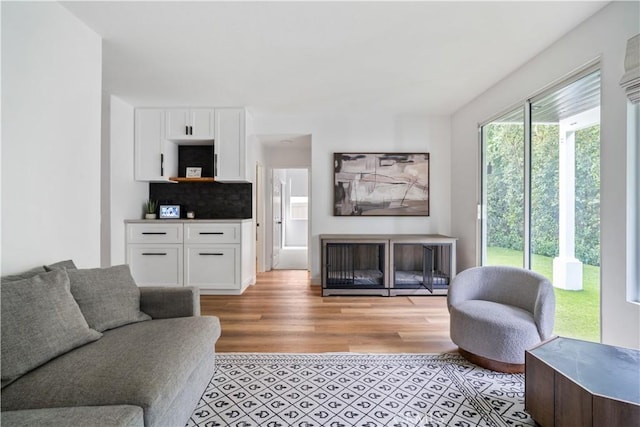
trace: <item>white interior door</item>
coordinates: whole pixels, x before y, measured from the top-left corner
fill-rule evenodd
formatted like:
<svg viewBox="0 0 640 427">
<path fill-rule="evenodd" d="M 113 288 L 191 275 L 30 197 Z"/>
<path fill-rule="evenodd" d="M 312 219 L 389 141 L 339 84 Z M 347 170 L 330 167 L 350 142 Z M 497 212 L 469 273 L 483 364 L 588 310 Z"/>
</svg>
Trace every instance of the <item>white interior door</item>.
<svg viewBox="0 0 640 427">
<path fill-rule="evenodd" d="M 272 239 L 273 246 L 272 251 L 272 268 L 277 268 L 279 262 L 280 252 L 282 248 L 283 241 L 282 236 L 282 190 L 284 183 L 278 174 L 274 170 L 272 182 L 272 217 L 273 230 Z"/>
<path fill-rule="evenodd" d="M 264 252 L 263 247 L 265 239 L 264 214 L 265 209 L 264 206 L 264 190 L 263 179 L 264 167 L 260 162 L 256 162 L 256 179 L 255 177 L 256 184 L 256 272 L 265 272 L 265 267 Z"/>
</svg>

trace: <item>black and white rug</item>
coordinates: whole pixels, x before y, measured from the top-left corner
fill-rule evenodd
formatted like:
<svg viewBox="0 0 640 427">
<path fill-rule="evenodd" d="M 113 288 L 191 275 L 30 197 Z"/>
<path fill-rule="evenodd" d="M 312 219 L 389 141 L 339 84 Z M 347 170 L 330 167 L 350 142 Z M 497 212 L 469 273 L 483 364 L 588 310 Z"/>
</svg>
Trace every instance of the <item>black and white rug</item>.
<svg viewBox="0 0 640 427">
<path fill-rule="evenodd" d="M 190 420 L 188 427 L 217 427 L 222 426 L 245 427 L 349 427 L 353 426 L 364 427 L 390 426 L 394 427 L 479 426 L 534 426 L 534 422 L 524 410 L 524 376 L 520 374 L 502 374 L 477 367 L 456 354 L 431 355 L 409 354 L 364 355 L 360 354 L 287 354 L 217 353 L 217 369 Z"/>
</svg>

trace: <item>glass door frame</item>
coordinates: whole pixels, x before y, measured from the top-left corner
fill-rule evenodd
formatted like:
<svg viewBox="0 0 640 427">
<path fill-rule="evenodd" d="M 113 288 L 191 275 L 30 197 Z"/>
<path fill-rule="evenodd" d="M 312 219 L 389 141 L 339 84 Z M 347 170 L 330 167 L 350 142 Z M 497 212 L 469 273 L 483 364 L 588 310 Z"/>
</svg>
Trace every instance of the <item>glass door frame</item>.
<svg viewBox="0 0 640 427">
<path fill-rule="evenodd" d="M 487 196 L 488 192 L 488 172 L 485 166 L 486 160 L 486 149 L 483 138 L 483 131 L 484 127 L 503 117 L 511 114 L 523 108 L 523 103 L 517 103 L 504 110 L 482 123 L 478 124 L 478 136 L 480 181 L 477 210 L 478 229 L 477 238 L 477 265 L 486 265 L 487 259 L 487 243 L 488 239 L 487 234 L 488 228 L 487 224 L 488 206 Z M 528 236 L 523 236 L 523 253 L 527 247 L 524 244 L 529 241 Z M 523 131 L 526 132 L 526 115 L 523 114 Z M 528 221 L 523 217 L 523 225 L 526 234 Z M 523 191 L 530 187 L 523 182 Z M 523 150 L 528 150 L 525 138 Z M 527 156 L 524 156 L 523 162 L 528 162 Z M 526 201 L 524 199 L 523 206 Z"/>
<path fill-rule="evenodd" d="M 599 58 L 555 82 L 523 101 L 515 104 L 486 120 L 478 124 L 479 169 L 480 173 L 479 192 L 477 210 L 478 210 L 477 257 L 478 265 L 486 265 L 487 259 L 487 174 L 485 150 L 485 143 L 483 139 L 483 128 L 503 116 L 520 108 L 524 109 L 524 154 L 523 217 L 524 225 L 523 238 L 524 242 L 523 249 L 523 268 L 531 270 L 531 188 L 532 158 L 531 142 L 532 116 L 532 103 L 561 88 L 571 84 L 594 72 L 599 71 L 603 76 Z"/>
</svg>

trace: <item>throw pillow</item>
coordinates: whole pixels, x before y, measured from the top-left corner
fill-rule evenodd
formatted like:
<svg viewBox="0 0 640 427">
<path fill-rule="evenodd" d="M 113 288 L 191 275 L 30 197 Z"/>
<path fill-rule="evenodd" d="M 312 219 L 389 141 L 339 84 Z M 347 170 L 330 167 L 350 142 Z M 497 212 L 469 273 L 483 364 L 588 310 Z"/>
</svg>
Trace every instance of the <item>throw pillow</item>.
<svg viewBox="0 0 640 427">
<path fill-rule="evenodd" d="M 148 315 L 140 311 L 140 292 L 132 276 L 128 265 L 121 265 L 105 268 L 67 270 L 71 286 L 71 291 L 90 327 L 100 332 L 128 324 L 151 319 Z"/>
<path fill-rule="evenodd" d="M 48 265 L 44 265 L 44 269 L 47 271 L 59 270 L 76 269 L 78 269 L 73 261 L 74 260 L 63 260 L 65 261 L 60 261 L 53 264 Z"/>
<path fill-rule="evenodd" d="M 23 272 L 11 275 L 5 275 L 0 278 L 0 282 L 4 283 L 5 282 L 10 282 L 27 279 L 35 276 L 42 273 L 47 271 L 41 266 L 39 266 Z"/>
<path fill-rule="evenodd" d="M 70 350 L 100 338 L 102 334 L 89 328 L 78 305 L 70 292 L 69 279 L 65 271 L 55 271 L 37 275 L 31 278 L 12 282 L 3 282 L 1 288 L 1 387 L 4 387 L 29 371 Z"/>
</svg>

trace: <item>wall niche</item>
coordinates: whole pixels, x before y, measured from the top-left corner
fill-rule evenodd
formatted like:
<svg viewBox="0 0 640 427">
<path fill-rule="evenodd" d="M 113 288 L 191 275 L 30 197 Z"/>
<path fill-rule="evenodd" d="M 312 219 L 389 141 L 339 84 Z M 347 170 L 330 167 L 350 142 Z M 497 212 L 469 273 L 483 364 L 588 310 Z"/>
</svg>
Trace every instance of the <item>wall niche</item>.
<svg viewBox="0 0 640 427">
<path fill-rule="evenodd" d="M 214 177 L 214 145 L 180 145 L 178 148 L 178 177 L 186 177 L 186 167 L 198 167 L 202 168 L 201 175 L 203 177 Z"/>
</svg>

